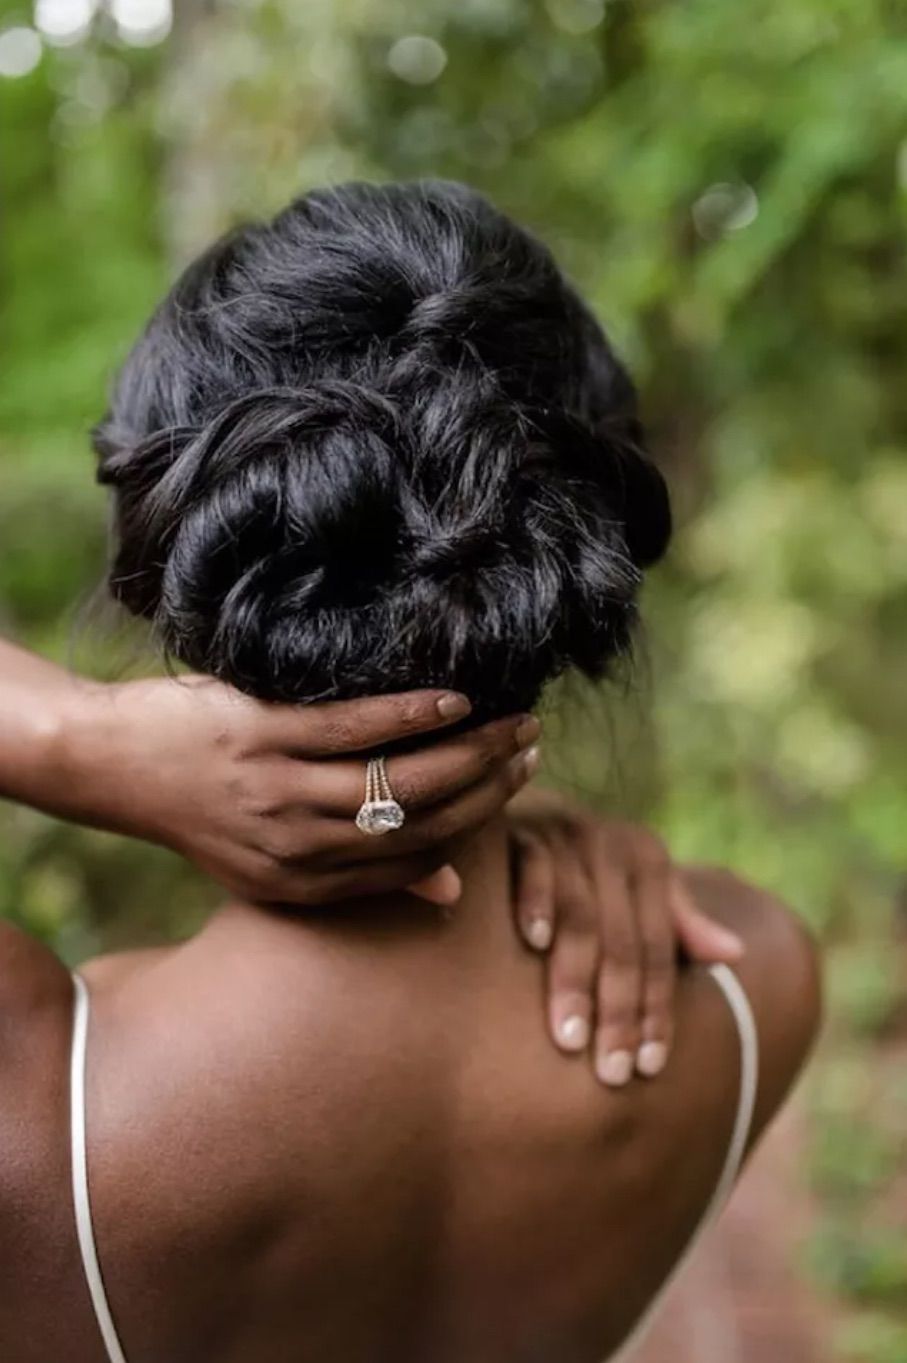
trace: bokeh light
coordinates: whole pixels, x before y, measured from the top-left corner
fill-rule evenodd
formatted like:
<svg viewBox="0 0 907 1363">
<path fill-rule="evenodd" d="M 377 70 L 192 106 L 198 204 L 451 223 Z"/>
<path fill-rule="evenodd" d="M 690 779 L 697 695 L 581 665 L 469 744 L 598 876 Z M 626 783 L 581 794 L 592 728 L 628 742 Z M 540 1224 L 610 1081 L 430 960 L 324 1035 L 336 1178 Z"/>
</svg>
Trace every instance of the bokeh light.
<svg viewBox="0 0 907 1363">
<path fill-rule="evenodd" d="M 36 0 L 34 11 L 34 22 L 36 27 L 50 43 L 60 46 L 69 46 L 81 42 L 89 33 L 97 8 L 96 0 Z"/>
<path fill-rule="evenodd" d="M 589 33 L 603 22 L 605 11 L 605 0 L 546 0 L 546 8 L 552 20 L 557 27 L 570 34 L 582 34 Z"/>
<path fill-rule="evenodd" d="M 716 183 L 708 188 L 695 202 L 692 209 L 692 216 L 697 232 L 706 240 L 715 239 L 729 232 L 742 229 L 750 225 L 758 217 L 759 207 L 758 197 L 750 185 L 743 183 Z"/>
<path fill-rule="evenodd" d="M 442 74 L 447 64 L 447 54 L 442 45 L 432 38 L 421 35 L 408 35 L 397 40 L 388 51 L 387 64 L 392 73 L 402 80 L 415 85 L 430 85 Z"/>
<path fill-rule="evenodd" d="M 28 74 L 37 67 L 41 59 L 43 49 L 39 34 L 32 28 L 25 26 L 14 26 L 0 33 L 0 77 L 17 78 Z"/>
<path fill-rule="evenodd" d="M 110 10 L 121 39 L 132 46 L 152 46 L 162 41 L 169 34 L 173 20 L 173 10 L 171 0 L 110 0 Z"/>
</svg>

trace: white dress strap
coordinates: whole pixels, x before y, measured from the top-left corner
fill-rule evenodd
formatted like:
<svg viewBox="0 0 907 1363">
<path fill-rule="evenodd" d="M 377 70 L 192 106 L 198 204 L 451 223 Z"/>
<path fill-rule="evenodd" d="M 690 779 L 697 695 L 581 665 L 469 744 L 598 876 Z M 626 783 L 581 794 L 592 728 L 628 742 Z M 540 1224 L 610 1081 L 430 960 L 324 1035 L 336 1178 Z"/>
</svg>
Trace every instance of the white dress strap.
<svg viewBox="0 0 907 1363">
<path fill-rule="evenodd" d="M 127 1363 L 111 1314 L 98 1259 L 91 1211 L 87 1159 L 85 1086 L 88 1026 L 90 1015 L 90 1000 L 87 986 L 78 974 L 73 974 L 74 1003 L 70 1077 L 71 1164 L 73 1200 L 78 1241 L 84 1273 L 100 1333 L 106 1348 L 109 1363 Z"/>
<path fill-rule="evenodd" d="M 607 1363 L 631 1363 L 629 1356 L 641 1343 L 656 1315 L 667 1292 L 683 1269 L 709 1225 L 717 1218 L 732 1191 L 744 1157 L 751 1128 L 758 1086 L 759 1062 L 758 1034 L 752 1009 L 745 991 L 733 971 L 724 964 L 716 964 L 707 969 L 723 993 L 735 1021 L 740 1043 L 740 1080 L 736 1115 L 723 1167 L 710 1200 L 685 1249 L 674 1268 L 627 1338 Z"/>
</svg>

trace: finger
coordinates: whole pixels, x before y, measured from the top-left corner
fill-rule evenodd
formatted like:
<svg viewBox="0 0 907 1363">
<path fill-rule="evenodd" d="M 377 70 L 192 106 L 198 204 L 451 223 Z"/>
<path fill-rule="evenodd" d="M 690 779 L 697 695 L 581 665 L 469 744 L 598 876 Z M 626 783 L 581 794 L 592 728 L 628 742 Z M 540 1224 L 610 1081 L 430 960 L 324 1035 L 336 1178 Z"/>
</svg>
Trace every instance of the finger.
<svg viewBox="0 0 907 1363">
<path fill-rule="evenodd" d="M 671 909 L 670 889 L 674 876 L 670 866 L 642 868 L 635 880 L 637 919 L 642 950 L 642 971 L 641 1043 L 635 1057 L 636 1071 L 647 1077 L 655 1077 L 665 1066 L 673 1040 L 674 1026 L 674 1004 L 677 970 L 676 934 Z"/>
<path fill-rule="evenodd" d="M 470 732 L 413 753 L 389 758 L 387 765 L 389 779 L 397 797 L 407 810 L 428 809 L 470 788 L 498 770 L 516 754 L 527 751 L 538 740 L 541 730 L 540 722 L 529 713 L 494 721 Z"/>
<path fill-rule="evenodd" d="M 555 911 L 555 872 L 552 854 L 544 840 L 527 829 L 514 829 L 511 835 L 514 869 L 514 909 L 517 926 L 526 944 L 533 950 L 544 952 L 550 947 L 554 937 Z"/>
<path fill-rule="evenodd" d="M 386 765 L 388 779 L 395 797 L 408 814 L 448 801 L 501 769 L 508 760 L 535 741 L 541 728 L 533 716 L 516 716 L 492 722 L 482 727 L 415 752 L 390 758 Z M 353 818 L 364 798 L 366 774 L 365 761 L 327 762 L 302 766 L 292 775 L 299 794 L 309 808 L 313 806 L 326 813 Z"/>
<path fill-rule="evenodd" d="M 411 894 L 443 907 L 449 907 L 458 902 L 462 894 L 462 879 L 452 866 L 446 865 L 438 869 L 433 875 L 407 887 Z"/>
<path fill-rule="evenodd" d="M 531 779 L 539 765 L 539 749 L 530 749 L 527 753 L 519 755 L 484 780 L 443 805 L 413 814 L 409 813 L 402 828 L 381 838 L 374 838 L 358 830 L 352 817 L 324 822 L 319 861 L 327 865 L 353 864 L 369 860 L 392 860 L 400 856 L 440 847 L 480 826 L 502 811 L 507 802 Z"/>
<path fill-rule="evenodd" d="M 368 750 L 411 736 L 435 731 L 465 718 L 472 710 L 468 698 L 458 693 L 435 690 L 428 690 L 386 696 L 370 697 L 349 701 L 318 703 L 304 706 L 280 705 L 269 707 L 267 720 L 272 746 L 290 755 L 309 758 L 325 757 Z"/>
<path fill-rule="evenodd" d="M 711 918 L 700 910 L 680 875 L 674 873 L 671 878 L 669 906 L 678 940 L 690 959 L 706 963 L 715 962 L 733 963 L 741 959 L 745 951 L 744 943 L 740 937 Z"/>
<path fill-rule="evenodd" d="M 593 911 L 593 889 L 581 869 L 566 852 L 557 861 L 556 904 L 557 934 L 549 955 L 548 981 L 550 1026 L 554 1041 L 563 1051 L 580 1052 L 588 1047 L 592 1033 L 595 985 L 600 955 L 600 939 Z"/>
<path fill-rule="evenodd" d="M 268 901 L 284 904 L 329 904 L 340 900 L 361 898 L 404 891 L 413 885 L 431 878 L 440 869 L 443 853 L 428 852 L 401 857 L 394 860 L 368 861 L 321 874 L 314 888 L 311 873 L 286 868 L 274 883 L 273 892 L 268 894 Z"/>
<path fill-rule="evenodd" d="M 642 972 L 641 949 L 634 908 L 627 880 L 612 873 L 597 878 L 596 888 L 604 924 L 604 939 L 601 965 L 598 975 L 597 1003 L 598 1021 L 595 1043 L 595 1070 L 600 1081 L 608 1086 L 619 1087 L 627 1083 L 633 1074 L 640 1037 L 639 1025 L 642 996 Z"/>
</svg>

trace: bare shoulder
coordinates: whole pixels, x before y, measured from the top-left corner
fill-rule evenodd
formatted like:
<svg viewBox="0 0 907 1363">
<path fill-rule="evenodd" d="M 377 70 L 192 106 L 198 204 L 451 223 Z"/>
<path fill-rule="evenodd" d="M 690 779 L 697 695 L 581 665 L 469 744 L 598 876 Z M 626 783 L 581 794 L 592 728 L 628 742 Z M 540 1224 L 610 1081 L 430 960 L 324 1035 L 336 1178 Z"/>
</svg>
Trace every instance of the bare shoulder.
<svg viewBox="0 0 907 1363">
<path fill-rule="evenodd" d="M 65 1125 L 67 1118 L 66 1082 L 72 1006 L 72 983 L 66 968 L 47 947 L 6 921 L 0 924 L 0 1149 L 0 1259 L 5 1269 L 0 1287 L 0 1338 L 10 1343 L 9 1356 L 25 1360 L 52 1355 L 39 1352 L 45 1334 L 46 1302 L 65 1300 L 70 1287 L 71 1243 L 65 1187 Z"/>
<path fill-rule="evenodd" d="M 684 875 L 702 910 L 732 928 L 745 941 L 745 955 L 735 969 L 753 1010 L 760 1042 L 760 1091 L 755 1124 L 757 1134 L 779 1107 L 807 1057 L 817 1035 L 821 1019 L 822 997 L 820 958 L 816 943 L 802 917 L 776 896 L 749 883 L 726 869 L 715 867 L 691 867 Z"/>
<path fill-rule="evenodd" d="M 60 1076 L 71 1028 L 73 985 L 68 969 L 49 948 L 11 923 L 0 921 L 0 1083 L 4 1097 L 0 1110 L 0 1137 L 10 1124 L 22 1127 L 22 1112 L 36 1110 L 52 1092 L 59 1102 Z"/>
<path fill-rule="evenodd" d="M 803 918 L 777 896 L 748 882 L 723 867 L 697 866 L 685 869 L 684 877 L 703 911 L 733 928 L 745 943 L 746 953 L 741 972 L 757 987 L 765 987 L 767 975 L 781 988 L 794 990 L 802 1000 L 806 1012 L 817 1012 L 820 1004 L 820 977 L 817 944 Z"/>
<path fill-rule="evenodd" d="M 57 956 L 44 944 L 7 920 L 0 920 L 0 1016 L 53 1010 L 66 1005 L 71 998 L 72 986 L 69 972 Z"/>
</svg>

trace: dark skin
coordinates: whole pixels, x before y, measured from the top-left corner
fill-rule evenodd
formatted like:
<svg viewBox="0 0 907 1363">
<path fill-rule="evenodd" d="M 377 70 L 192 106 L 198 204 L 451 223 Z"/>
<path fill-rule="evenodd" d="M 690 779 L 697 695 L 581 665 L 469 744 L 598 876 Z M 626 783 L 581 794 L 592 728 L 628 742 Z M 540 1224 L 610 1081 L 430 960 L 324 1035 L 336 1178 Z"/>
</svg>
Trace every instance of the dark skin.
<svg viewBox="0 0 907 1363">
<path fill-rule="evenodd" d="M 675 1009 L 677 1034 L 672 1062 L 656 1085 L 637 1080 L 618 1093 L 596 1083 L 588 1065 L 559 1057 L 546 1036 L 543 968 L 510 929 L 513 903 L 506 828 L 495 820 L 452 851 L 465 888 L 457 910 L 415 914 L 405 893 L 351 903 L 303 920 L 236 902 L 223 908 L 197 937 L 179 948 L 100 959 L 84 968 L 94 999 L 89 1068 L 90 1160 L 101 1261 L 129 1363 L 536 1363 L 599 1363 L 617 1345 L 675 1260 L 705 1207 L 723 1161 L 738 1094 L 739 1053 L 733 1022 L 713 981 L 696 968 L 680 972 Z M 0 1339 L 10 1363 L 103 1363 L 77 1260 L 67 1179 L 66 1079 L 72 990 L 65 969 L 44 949 L 8 926 L 1 931 L 0 1147 L 6 1152 L 0 1188 Z M 738 971 L 755 1011 L 762 1049 L 755 1138 L 780 1104 L 809 1048 L 820 1006 L 814 954 L 801 928 L 779 903 L 722 871 L 689 871 L 684 884 L 699 906 L 746 940 Z"/>
<path fill-rule="evenodd" d="M 653 1078 L 665 1066 L 671 1045 L 678 948 L 697 961 L 737 960 L 742 945 L 697 911 L 663 844 L 645 828 L 593 820 L 582 810 L 525 792 L 538 764 L 539 722 L 531 715 L 512 716 L 463 731 L 450 730 L 470 715 L 468 698 L 439 690 L 304 707 L 265 704 L 208 678 L 147 679 L 117 684 L 92 683 L 0 639 L 0 794 L 58 816 L 162 844 L 184 855 L 237 899 L 307 909 L 353 896 L 412 889 L 425 901 L 455 905 L 462 887 L 449 862 L 449 845 L 510 806 L 516 925 L 529 945 L 548 952 L 549 1023 L 554 1042 L 566 1051 L 588 1051 L 603 1082 L 628 1083 L 634 1068 Z M 406 828 L 391 838 L 368 839 L 354 825 L 363 794 L 365 753 L 389 747 L 392 784 L 407 811 Z"/>
</svg>

